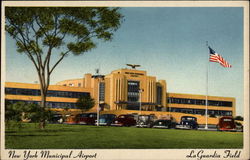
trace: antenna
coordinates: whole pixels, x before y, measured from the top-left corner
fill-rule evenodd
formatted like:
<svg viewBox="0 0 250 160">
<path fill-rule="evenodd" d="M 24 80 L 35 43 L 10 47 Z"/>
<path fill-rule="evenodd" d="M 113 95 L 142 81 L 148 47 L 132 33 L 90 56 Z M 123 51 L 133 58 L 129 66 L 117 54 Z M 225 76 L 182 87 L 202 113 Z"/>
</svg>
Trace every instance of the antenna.
<svg viewBox="0 0 250 160">
<path fill-rule="evenodd" d="M 100 70 L 98 67 L 96 70 L 95 68 L 96 74 L 97 75 L 98 75 Z"/>
</svg>

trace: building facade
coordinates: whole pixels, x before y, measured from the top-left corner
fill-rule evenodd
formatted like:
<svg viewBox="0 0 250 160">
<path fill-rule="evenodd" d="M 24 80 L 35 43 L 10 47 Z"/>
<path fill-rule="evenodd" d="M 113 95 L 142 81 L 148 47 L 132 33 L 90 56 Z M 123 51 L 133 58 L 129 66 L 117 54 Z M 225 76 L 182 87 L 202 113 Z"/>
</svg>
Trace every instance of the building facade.
<svg viewBox="0 0 250 160">
<path fill-rule="evenodd" d="M 92 91 L 89 89 L 78 87 L 72 87 L 53 85 L 49 85 L 49 90 L 47 94 L 47 102 L 46 106 L 49 108 L 57 110 L 67 109 L 71 109 L 72 111 L 77 110 L 78 110 L 76 106 L 76 102 L 79 97 L 87 95 L 91 95 Z M 37 84 L 18 83 L 14 82 L 6 82 L 5 85 L 5 102 L 10 103 L 14 103 L 20 101 L 28 103 L 35 103 L 39 104 L 41 100 L 40 86 Z"/>
<path fill-rule="evenodd" d="M 57 83 L 57 85 L 76 87 L 83 86 L 81 87 L 92 89 L 94 98 L 97 99 L 99 98 L 102 110 L 139 110 L 141 105 L 141 110 L 166 110 L 166 84 L 165 80 L 161 80 L 157 81 L 156 77 L 148 76 L 146 71 L 135 70 L 131 69 L 119 69 L 121 70 L 116 70 L 107 75 L 103 78 L 93 78 L 93 75 L 89 74 L 85 74 L 83 79 L 68 80 L 62 81 Z M 100 94 L 98 94 L 98 87 L 99 89 Z"/>
<path fill-rule="evenodd" d="M 99 104 L 101 112 L 105 113 L 124 114 L 129 113 L 140 114 L 154 114 L 158 116 L 169 114 L 177 120 L 183 115 L 189 115 L 196 116 L 201 124 L 205 122 L 206 96 L 202 95 L 184 94 L 171 93 L 167 92 L 167 84 L 165 80 L 157 80 L 156 77 L 147 75 L 146 71 L 125 68 L 125 69 L 114 70 L 110 74 L 103 76 L 97 75 L 85 74 L 83 78 L 66 80 L 57 83 L 49 87 L 47 102 L 47 106 L 52 109 L 62 110 L 67 107 L 70 108 L 73 114 L 79 111 L 75 105 L 78 98 L 87 94 L 94 98 L 97 103 L 89 112 L 96 112 L 98 104 Z M 39 86 L 38 84 L 30 84 L 7 82 L 5 86 L 5 94 L 6 92 L 5 100 L 11 102 L 22 101 L 38 103 L 40 99 Z M 210 116 L 210 123 L 217 123 L 217 119 L 213 117 L 228 116 L 235 116 L 235 98 L 229 97 L 222 97 L 208 96 L 208 113 Z"/>
</svg>

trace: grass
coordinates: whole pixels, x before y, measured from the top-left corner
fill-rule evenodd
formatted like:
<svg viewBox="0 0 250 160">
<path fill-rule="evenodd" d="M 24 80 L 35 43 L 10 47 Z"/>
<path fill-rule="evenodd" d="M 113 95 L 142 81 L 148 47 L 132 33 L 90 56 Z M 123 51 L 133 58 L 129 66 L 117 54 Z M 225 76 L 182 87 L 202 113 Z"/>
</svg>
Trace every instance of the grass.
<svg viewBox="0 0 250 160">
<path fill-rule="evenodd" d="M 41 130 L 36 127 L 35 124 L 24 124 L 22 129 L 7 129 L 5 137 L 6 148 L 11 149 L 173 149 L 192 148 L 196 149 L 205 148 L 243 148 L 243 133 L 229 132 L 206 131 L 188 130 L 164 129 L 141 128 L 127 127 L 100 127 L 94 126 L 74 125 L 52 124 L 47 125 L 45 130 Z"/>
</svg>

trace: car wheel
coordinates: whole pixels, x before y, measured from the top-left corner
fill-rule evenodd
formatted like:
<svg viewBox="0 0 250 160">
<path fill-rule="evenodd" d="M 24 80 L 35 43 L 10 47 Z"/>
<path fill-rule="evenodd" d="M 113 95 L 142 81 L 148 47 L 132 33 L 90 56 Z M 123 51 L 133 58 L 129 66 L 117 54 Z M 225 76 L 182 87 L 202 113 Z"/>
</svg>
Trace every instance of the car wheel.
<svg viewBox="0 0 250 160">
<path fill-rule="evenodd" d="M 143 127 L 143 122 L 140 122 L 139 125 L 142 129 Z"/>
<path fill-rule="evenodd" d="M 217 131 L 220 131 L 219 127 L 220 126 L 216 125 Z"/>
</svg>

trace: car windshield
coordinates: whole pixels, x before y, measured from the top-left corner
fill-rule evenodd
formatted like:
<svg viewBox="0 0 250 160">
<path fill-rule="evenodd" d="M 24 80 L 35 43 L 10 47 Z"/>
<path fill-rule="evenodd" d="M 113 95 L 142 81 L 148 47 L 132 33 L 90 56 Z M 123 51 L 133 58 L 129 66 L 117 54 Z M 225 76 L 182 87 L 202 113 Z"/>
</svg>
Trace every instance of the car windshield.
<svg viewBox="0 0 250 160">
<path fill-rule="evenodd" d="M 81 114 L 77 115 L 77 117 L 88 117 L 88 115 L 86 114 Z"/>
<path fill-rule="evenodd" d="M 196 121 L 196 118 L 194 117 L 182 117 L 182 120 L 192 120 Z"/>
<path fill-rule="evenodd" d="M 171 123 L 171 120 L 160 120 L 155 123 L 157 124 L 167 124 Z"/>
<path fill-rule="evenodd" d="M 104 115 L 100 115 L 100 118 L 107 118 L 109 116 L 105 114 Z"/>
<path fill-rule="evenodd" d="M 233 120 L 231 119 L 223 119 L 224 122 L 231 122 Z"/>
<path fill-rule="evenodd" d="M 62 115 L 60 114 L 57 114 L 53 115 L 53 117 L 62 117 Z"/>
<path fill-rule="evenodd" d="M 147 121 L 148 120 L 148 116 L 139 116 L 139 120 Z"/>
<path fill-rule="evenodd" d="M 101 118 L 114 118 L 115 116 L 116 115 L 108 114 L 104 114 L 99 117 Z"/>
<path fill-rule="evenodd" d="M 92 117 L 97 117 L 97 114 L 90 114 L 89 117 L 94 118 Z"/>
</svg>

